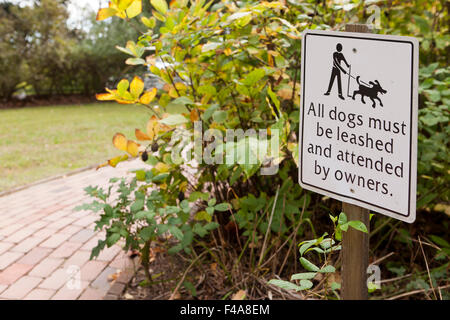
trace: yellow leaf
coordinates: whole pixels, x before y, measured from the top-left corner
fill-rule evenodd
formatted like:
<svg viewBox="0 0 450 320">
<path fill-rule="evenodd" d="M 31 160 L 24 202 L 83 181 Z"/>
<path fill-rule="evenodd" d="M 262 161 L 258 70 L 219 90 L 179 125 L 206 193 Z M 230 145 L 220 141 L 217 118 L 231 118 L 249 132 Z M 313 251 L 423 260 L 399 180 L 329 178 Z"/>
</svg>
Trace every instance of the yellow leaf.
<svg viewBox="0 0 450 320">
<path fill-rule="evenodd" d="M 159 125 L 157 117 L 153 115 L 149 121 L 148 121 L 146 129 L 147 131 L 147 135 L 149 136 L 150 140 L 153 140 L 156 135 L 157 137 L 157 135 L 159 131 Z"/>
<path fill-rule="evenodd" d="M 134 0 L 120 0 L 116 1 L 118 4 L 118 6 L 120 10 L 123 10 L 127 9 Z"/>
<path fill-rule="evenodd" d="M 172 86 L 169 91 L 168 93 L 170 97 L 174 98 L 178 98 L 179 96 L 175 88 Z"/>
<path fill-rule="evenodd" d="M 153 99 L 155 98 L 157 91 L 157 90 L 158 89 L 154 88 L 148 91 L 147 91 L 141 96 L 140 101 L 141 104 L 146 104 L 146 105 L 150 104 Z"/>
<path fill-rule="evenodd" d="M 117 10 L 113 8 L 101 8 L 103 9 L 99 9 L 99 10 L 97 13 L 96 20 L 99 21 L 104 20 L 110 17 L 115 15 L 117 12 Z"/>
<path fill-rule="evenodd" d="M 115 94 L 109 93 L 103 93 L 99 94 L 96 94 L 96 99 L 100 101 L 106 101 L 115 100 Z"/>
<path fill-rule="evenodd" d="M 116 167 L 116 165 L 120 162 L 124 161 L 128 159 L 128 155 L 120 155 L 122 156 L 118 156 L 113 158 L 109 160 L 108 159 L 108 164 L 112 167 Z"/>
<path fill-rule="evenodd" d="M 162 14 L 165 14 L 167 12 L 168 8 L 167 4 L 165 0 L 150 0 L 150 2 L 154 8 Z"/>
<path fill-rule="evenodd" d="M 224 51 L 224 52 L 226 56 L 229 56 L 233 53 L 232 52 L 231 48 L 226 48 Z"/>
<path fill-rule="evenodd" d="M 274 66 L 274 62 L 273 57 L 271 54 L 268 54 L 268 64 L 272 67 Z"/>
<path fill-rule="evenodd" d="M 182 181 L 184 182 L 181 182 L 179 186 L 179 190 L 182 192 L 186 192 L 187 187 L 188 185 L 187 181 Z"/>
<path fill-rule="evenodd" d="M 134 104 L 134 101 L 124 100 L 120 99 L 116 99 L 116 103 L 117 102 L 120 104 Z"/>
<path fill-rule="evenodd" d="M 113 145 L 118 149 L 123 151 L 127 151 L 127 141 L 126 137 L 122 134 L 120 133 L 116 133 L 113 138 Z"/>
<path fill-rule="evenodd" d="M 97 170 L 101 168 L 109 165 L 109 161 L 110 161 L 109 159 L 108 162 L 102 163 L 104 164 L 100 164 L 96 167 L 96 171 Z"/>
<path fill-rule="evenodd" d="M 144 84 L 143 80 L 140 77 L 136 76 L 135 76 L 130 85 L 130 93 L 136 98 L 138 98 L 143 91 L 144 89 Z"/>
<path fill-rule="evenodd" d="M 127 143 L 127 151 L 131 156 L 135 157 L 139 154 L 138 147 L 139 149 L 139 144 L 131 140 L 128 140 Z"/>
<path fill-rule="evenodd" d="M 135 129 L 135 135 L 137 139 L 141 141 L 148 140 L 153 140 L 150 137 L 139 129 Z"/>
<path fill-rule="evenodd" d="M 176 89 L 180 91 L 185 91 L 187 88 L 185 84 L 181 82 L 176 82 L 175 85 Z"/>
<path fill-rule="evenodd" d="M 128 17 L 130 19 L 138 15 L 142 12 L 142 1 L 140 0 L 136 0 L 126 9 L 126 13 Z"/>
</svg>

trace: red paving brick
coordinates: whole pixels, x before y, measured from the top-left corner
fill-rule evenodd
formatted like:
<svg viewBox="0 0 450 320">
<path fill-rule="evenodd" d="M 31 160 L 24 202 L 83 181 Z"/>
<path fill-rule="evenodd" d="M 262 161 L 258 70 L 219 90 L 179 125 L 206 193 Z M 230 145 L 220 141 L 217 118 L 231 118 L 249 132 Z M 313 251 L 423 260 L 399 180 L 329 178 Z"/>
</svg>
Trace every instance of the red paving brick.
<svg viewBox="0 0 450 320">
<path fill-rule="evenodd" d="M 7 299 L 45 300 L 52 299 L 86 299 L 93 300 L 102 299 L 111 284 L 107 280 L 108 275 L 120 267 L 122 269 L 128 268 L 131 261 L 124 255 L 118 245 L 101 252 L 97 260 L 89 261 L 92 248 L 96 246 L 99 239 L 104 239 L 105 232 L 93 231 L 95 221 L 99 215 L 86 211 L 73 211 L 74 206 L 93 200 L 81 191 L 88 185 L 105 185 L 111 177 L 125 175 L 128 170 L 143 167 L 140 161 L 122 163 L 118 168 L 104 168 L 98 171 L 94 169 L 60 179 L 45 182 L 13 193 L 0 198 L 0 300 Z M 77 282 L 79 278 L 81 286 L 73 288 L 68 287 Z"/>
<path fill-rule="evenodd" d="M 59 219 L 53 222 L 47 226 L 48 228 L 53 229 L 59 230 L 71 224 L 71 223 L 76 219 L 63 217 L 64 218 L 59 218 Z"/>
<path fill-rule="evenodd" d="M 71 238 L 70 239 L 71 242 L 77 242 L 84 243 L 88 241 L 90 239 L 97 233 L 92 230 L 88 229 L 83 229 L 77 233 Z"/>
<path fill-rule="evenodd" d="M 0 284 L 5 285 L 9 285 L 13 283 L 32 269 L 32 267 L 33 266 L 24 264 L 14 263 L 7 268 L 0 272 Z"/>
<path fill-rule="evenodd" d="M 104 296 L 104 292 L 102 290 L 90 288 L 87 288 L 82 294 L 79 298 L 79 300 L 102 300 Z"/>
<path fill-rule="evenodd" d="M 36 247 L 29 252 L 19 260 L 17 261 L 20 263 L 31 265 L 35 265 L 37 264 L 47 256 L 48 256 L 51 251 L 51 249 Z"/>
<path fill-rule="evenodd" d="M 57 291 L 55 295 L 50 299 L 52 300 L 74 300 L 78 298 L 86 288 L 88 286 L 88 282 L 83 281 L 79 281 L 79 285 L 76 283 L 71 283 L 65 285 Z"/>
<path fill-rule="evenodd" d="M 121 250 L 121 248 L 117 246 L 112 246 L 114 247 L 106 248 L 100 252 L 99 256 L 95 259 L 97 260 L 102 261 L 110 261 L 114 259 L 118 254 Z"/>
<path fill-rule="evenodd" d="M 33 234 L 33 236 L 38 237 L 45 239 L 46 239 L 55 234 L 56 232 L 56 230 L 44 228 L 37 231 Z"/>
<path fill-rule="evenodd" d="M 0 293 L 1 293 L 9 286 L 5 285 L 0 284 Z"/>
<path fill-rule="evenodd" d="M 0 295 L 1 298 L 12 299 L 21 299 L 23 298 L 42 281 L 42 278 L 33 277 L 27 276 L 25 276 L 21 278 L 16 282 L 10 286 L 2 293 Z"/>
<path fill-rule="evenodd" d="M 65 285 L 70 278 L 70 274 L 67 271 L 67 269 L 58 269 L 55 271 L 48 277 L 39 285 L 39 288 L 48 289 L 58 290 L 59 289 L 64 285 Z"/>
<path fill-rule="evenodd" d="M 58 259 L 49 257 L 47 258 L 46 258 L 37 265 L 31 270 L 29 274 L 32 276 L 35 276 L 45 278 L 51 275 L 52 272 L 56 269 L 62 264 L 64 260 L 62 259 Z"/>
<path fill-rule="evenodd" d="M 41 247 L 50 248 L 56 248 L 58 247 L 65 241 L 70 237 L 70 234 L 56 233 L 44 242 L 40 244 Z"/>
<path fill-rule="evenodd" d="M 90 255 L 91 254 L 90 251 L 88 251 L 80 250 L 73 254 L 70 258 L 65 261 L 64 266 L 65 267 L 73 266 L 77 266 L 81 268 L 85 263 L 89 261 Z"/>
<path fill-rule="evenodd" d="M 29 228 L 24 228 L 14 232 L 8 237 L 3 241 L 7 242 L 18 243 L 33 234 L 34 230 Z"/>
<path fill-rule="evenodd" d="M 106 266 L 107 264 L 106 262 L 98 261 L 88 261 L 81 269 L 81 279 L 86 281 L 93 280 L 101 273 Z"/>
<path fill-rule="evenodd" d="M 1 255 L 0 256 L 0 271 L 4 270 L 5 269 L 10 265 L 20 258 L 22 255 L 23 257 L 23 253 L 17 252 L 5 252 Z"/>
<path fill-rule="evenodd" d="M 0 255 L 7 251 L 10 248 L 14 246 L 14 244 L 12 243 L 0 242 Z"/>
<path fill-rule="evenodd" d="M 56 291 L 53 290 L 43 289 L 38 288 L 33 290 L 26 296 L 25 296 L 24 300 L 48 300 L 54 295 Z"/>
<path fill-rule="evenodd" d="M 81 231 L 79 230 L 82 230 L 82 227 L 71 225 L 66 226 L 66 227 L 59 231 L 59 233 L 73 235 Z"/>
<path fill-rule="evenodd" d="M 81 245 L 81 243 L 71 242 L 65 242 L 54 251 L 52 252 L 51 257 L 60 258 L 67 258 L 71 256 Z"/>
<path fill-rule="evenodd" d="M 11 249 L 11 251 L 13 251 L 27 253 L 44 241 L 44 239 L 38 237 L 34 237 L 32 236 L 25 239 Z"/>
<path fill-rule="evenodd" d="M 24 227 L 24 225 L 22 224 L 12 224 L 14 225 L 10 225 L 4 228 L 0 229 L 0 235 L 4 236 L 8 236 L 12 234 L 16 231 Z"/>
</svg>

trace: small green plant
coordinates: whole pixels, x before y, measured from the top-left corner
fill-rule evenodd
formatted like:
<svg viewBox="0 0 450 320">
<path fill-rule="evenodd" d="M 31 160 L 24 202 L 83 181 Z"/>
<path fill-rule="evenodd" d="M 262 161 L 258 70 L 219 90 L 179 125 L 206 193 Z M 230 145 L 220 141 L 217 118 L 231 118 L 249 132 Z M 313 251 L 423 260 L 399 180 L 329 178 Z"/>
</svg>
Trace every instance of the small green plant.
<svg viewBox="0 0 450 320">
<path fill-rule="evenodd" d="M 178 194 L 183 192 L 186 183 L 176 183 L 171 191 L 167 185 L 162 188 L 155 188 L 156 184 L 160 186 L 172 175 L 168 173 L 158 173 L 158 169 L 146 170 L 135 170 L 135 176 L 129 181 L 125 178 L 115 178 L 110 180 L 110 185 L 107 191 L 99 187 L 89 187 L 85 189 L 86 193 L 96 199 L 91 203 L 81 205 L 75 210 L 88 210 L 102 213 L 96 223 L 95 230 L 104 230 L 106 235 L 104 240 L 99 240 L 97 246 L 93 248 L 90 259 L 95 258 L 105 247 L 109 247 L 124 239 L 123 250 L 136 250 L 140 252 L 142 262 L 147 278 L 150 283 L 152 279 L 149 270 L 150 250 L 152 243 L 160 239 L 168 246 L 168 253 L 173 254 L 183 250 L 189 255 L 191 251 L 191 244 L 195 235 L 202 237 L 218 227 L 218 223 L 210 221 L 215 210 L 222 211 L 228 210 L 229 206 L 227 203 L 216 204 L 216 199 L 212 198 L 207 202 L 205 211 L 200 211 L 194 220 L 190 219 L 190 202 L 186 199 L 172 203 L 167 195 L 174 192 Z M 204 195 L 198 193 L 189 199 L 194 202 L 200 198 L 207 199 Z M 166 241 L 172 237 L 177 241 Z"/>
<path fill-rule="evenodd" d="M 312 288 L 313 284 L 312 280 L 320 273 L 326 275 L 336 272 L 336 268 L 331 263 L 332 254 L 337 252 L 342 249 L 340 242 L 342 239 L 342 232 L 346 232 L 350 226 L 351 227 L 362 232 L 368 232 L 364 223 L 357 220 L 348 221 L 345 213 L 341 212 L 338 217 L 330 216 L 334 226 L 334 231 L 332 235 L 328 237 L 328 233 L 324 233 L 321 237 L 315 239 L 304 241 L 299 244 L 300 262 L 307 272 L 297 273 L 292 275 L 290 281 L 275 279 L 270 280 L 269 283 L 284 289 L 297 291 L 308 290 Z M 308 252 L 316 252 L 319 256 L 321 262 L 324 261 L 320 267 L 304 257 Z M 334 281 L 331 285 L 332 292 L 339 298 L 336 290 L 340 288 L 340 284 Z"/>
</svg>

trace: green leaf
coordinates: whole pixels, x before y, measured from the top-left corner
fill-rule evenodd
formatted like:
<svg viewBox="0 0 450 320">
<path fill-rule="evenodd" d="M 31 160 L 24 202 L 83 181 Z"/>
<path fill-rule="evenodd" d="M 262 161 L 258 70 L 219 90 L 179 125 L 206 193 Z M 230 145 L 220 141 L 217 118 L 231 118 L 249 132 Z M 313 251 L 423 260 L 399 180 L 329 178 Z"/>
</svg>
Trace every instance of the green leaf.
<svg viewBox="0 0 450 320">
<path fill-rule="evenodd" d="M 208 230 L 207 230 L 202 226 L 198 223 L 196 223 L 193 228 L 193 232 L 197 234 L 201 237 L 204 237 L 208 232 Z"/>
<path fill-rule="evenodd" d="M 180 114 L 175 114 L 173 115 L 169 115 L 168 117 L 163 119 L 159 121 L 160 123 L 165 124 L 170 126 L 174 126 L 188 122 L 188 119 L 183 116 Z"/>
<path fill-rule="evenodd" d="M 319 270 L 320 273 L 334 273 L 336 270 L 334 266 L 328 265 Z"/>
<path fill-rule="evenodd" d="M 220 211 L 226 211 L 230 209 L 231 208 L 230 204 L 226 203 L 222 203 L 217 205 L 214 207 L 215 210 Z"/>
<path fill-rule="evenodd" d="M 132 213 L 136 213 L 140 211 L 144 208 L 144 199 L 138 199 L 131 205 L 130 209 Z"/>
<path fill-rule="evenodd" d="M 314 240 L 308 240 L 310 241 L 306 241 L 302 244 L 301 245 L 299 249 L 299 252 L 301 256 L 305 253 L 305 251 L 315 244 L 316 241 Z"/>
<path fill-rule="evenodd" d="M 341 212 L 338 219 L 338 225 L 345 224 L 347 221 L 347 217 L 345 213 L 343 212 Z"/>
<path fill-rule="evenodd" d="M 167 4 L 165 0 L 150 0 L 150 2 L 155 9 L 159 12 L 164 15 L 167 12 L 168 8 Z"/>
<path fill-rule="evenodd" d="M 183 248 L 184 248 L 190 245 L 192 242 L 194 234 L 193 233 L 191 230 L 189 230 L 185 232 L 181 241 L 181 244 Z"/>
<path fill-rule="evenodd" d="M 227 118 L 227 112 L 222 110 L 217 110 L 219 111 L 215 111 L 212 116 L 213 120 L 218 123 L 223 123 Z"/>
<path fill-rule="evenodd" d="M 301 273 L 293 274 L 291 277 L 291 281 L 296 280 L 306 280 L 313 279 L 315 277 L 317 273 L 315 272 L 304 272 L 306 273 Z"/>
<path fill-rule="evenodd" d="M 341 287 L 340 283 L 334 282 L 333 282 L 330 287 L 332 291 L 340 289 Z"/>
<path fill-rule="evenodd" d="M 208 201 L 208 206 L 212 207 L 213 206 L 216 204 L 216 198 L 213 198 Z"/>
<path fill-rule="evenodd" d="M 170 226 L 169 228 L 169 232 L 176 238 L 179 240 L 182 240 L 183 238 L 183 233 L 178 227 L 174 226 Z"/>
<path fill-rule="evenodd" d="M 301 257 L 300 260 L 301 263 L 305 269 L 309 271 L 317 272 L 321 269 L 315 265 L 308 260 L 303 257 Z"/>
<path fill-rule="evenodd" d="M 183 248 L 184 247 L 180 244 L 178 244 L 174 246 L 168 250 L 169 255 L 170 254 L 174 254 L 182 250 Z"/>
<path fill-rule="evenodd" d="M 199 199 L 206 201 L 208 200 L 209 196 L 209 194 L 207 193 L 196 191 L 195 191 L 190 194 L 189 199 L 190 202 L 193 202 Z"/>
<path fill-rule="evenodd" d="M 141 181 L 145 181 L 146 179 L 146 172 L 143 170 L 138 170 L 134 173 L 136 173 L 136 180 Z"/>
<path fill-rule="evenodd" d="M 121 237 L 119 233 L 113 233 L 107 237 L 106 242 L 107 246 L 110 247 L 116 243 L 120 238 Z"/>
<path fill-rule="evenodd" d="M 219 224 L 215 222 L 211 222 L 207 224 L 203 227 L 208 231 L 213 230 L 219 227 Z"/>
<path fill-rule="evenodd" d="M 369 233 L 368 232 L 366 225 L 362 222 L 357 220 L 353 220 L 348 222 L 348 225 L 355 229 L 365 233 Z"/>
<path fill-rule="evenodd" d="M 152 226 L 148 226 L 140 230 L 139 234 L 141 238 L 145 241 L 147 241 L 153 238 L 154 234 L 154 227 Z"/>
<path fill-rule="evenodd" d="M 282 280 L 272 279 L 267 283 L 277 286 L 286 290 L 293 290 L 298 291 L 302 290 L 300 287 L 293 283 L 286 281 Z"/>
<path fill-rule="evenodd" d="M 433 242 L 439 246 L 443 247 L 444 248 L 450 248 L 450 244 L 444 239 L 438 236 L 434 235 L 429 235 L 429 236 Z"/>
<path fill-rule="evenodd" d="M 297 285 L 293 283 L 287 281 L 281 280 L 272 279 L 267 283 L 274 285 L 275 285 L 286 290 L 293 290 L 298 291 L 310 289 L 313 285 L 312 281 L 306 280 L 300 280 L 300 286 Z"/>
<path fill-rule="evenodd" d="M 149 18 L 145 17 L 142 17 L 141 20 L 144 25 L 151 29 L 155 27 L 156 25 L 156 21 L 154 17 Z"/>
<path fill-rule="evenodd" d="M 128 58 L 125 62 L 126 64 L 131 65 L 141 65 L 145 64 L 145 60 L 141 58 Z"/>
<path fill-rule="evenodd" d="M 100 251 L 104 249 L 106 242 L 102 240 L 98 240 L 97 245 L 97 246 L 92 249 L 91 254 L 89 259 L 91 260 L 99 255 Z"/>
<path fill-rule="evenodd" d="M 204 221 L 211 222 L 212 218 L 212 216 L 205 211 L 203 210 L 198 212 L 197 212 L 195 216 L 194 215 L 194 220 L 199 221 L 206 220 Z"/>
<path fill-rule="evenodd" d="M 118 83 L 117 87 L 118 93 L 122 98 L 127 90 L 128 90 L 129 86 L 129 81 L 125 79 L 123 79 Z"/>
<path fill-rule="evenodd" d="M 263 69 L 255 69 L 246 76 L 243 81 L 242 81 L 244 85 L 249 86 L 249 87 L 252 86 L 261 79 L 265 76 L 265 70 Z"/>
<path fill-rule="evenodd" d="M 208 207 L 205 209 L 207 213 L 211 216 L 214 214 L 214 207 Z"/>
</svg>

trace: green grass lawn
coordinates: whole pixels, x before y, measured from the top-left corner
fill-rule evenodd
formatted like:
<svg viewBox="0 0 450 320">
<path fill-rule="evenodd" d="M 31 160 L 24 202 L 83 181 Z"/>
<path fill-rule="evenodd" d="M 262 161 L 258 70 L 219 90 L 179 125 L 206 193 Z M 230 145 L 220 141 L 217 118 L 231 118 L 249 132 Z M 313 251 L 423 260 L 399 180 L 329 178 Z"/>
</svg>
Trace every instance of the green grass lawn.
<svg viewBox="0 0 450 320">
<path fill-rule="evenodd" d="M 135 139 L 134 132 L 135 127 L 144 130 L 150 114 L 145 108 L 133 105 L 102 104 L 98 104 L 62 106 L 34 107 L 4 110 L 0 110 L 0 192 L 41 179 L 70 171 L 79 168 L 94 164 L 102 163 L 113 156 L 123 154 L 112 146 L 112 137 L 117 132 L 121 132 L 131 139 Z"/>
</svg>

